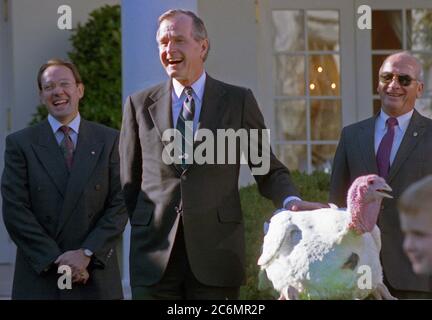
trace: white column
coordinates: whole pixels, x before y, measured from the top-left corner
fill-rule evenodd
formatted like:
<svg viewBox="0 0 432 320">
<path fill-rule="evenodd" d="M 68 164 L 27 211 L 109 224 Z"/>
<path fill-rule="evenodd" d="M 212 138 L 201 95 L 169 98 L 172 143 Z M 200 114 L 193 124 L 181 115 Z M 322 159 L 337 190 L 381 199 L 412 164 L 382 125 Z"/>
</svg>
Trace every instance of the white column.
<svg viewBox="0 0 432 320">
<path fill-rule="evenodd" d="M 123 101 L 132 93 L 151 86 L 163 81 L 167 78 L 165 72 L 160 63 L 156 41 L 157 19 L 161 14 L 169 9 L 179 8 L 192 11 L 197 12 L 197 0 L 166 0 L 162 1 L 122 0 L 122 65 Z M 129 277 L 129 253 L 130 225 L 128 223 L 123 236 L 123 273 L 122 277 L 124 290 L 126 299 L 130 298 Z"/>
</svg>

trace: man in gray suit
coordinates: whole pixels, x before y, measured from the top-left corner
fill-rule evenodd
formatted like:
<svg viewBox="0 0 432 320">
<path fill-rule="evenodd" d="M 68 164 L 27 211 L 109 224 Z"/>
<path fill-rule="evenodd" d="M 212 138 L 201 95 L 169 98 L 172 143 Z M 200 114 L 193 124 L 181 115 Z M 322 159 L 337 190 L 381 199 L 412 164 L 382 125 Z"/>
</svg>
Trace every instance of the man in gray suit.
<svg viewBox="0 0 432 320">
<path fill-rule="evenodd" d="M 244 225 L 238 189 L 238 182 L 240 163 L 186 163 L 188 153 L 180 154 L 184 162 L 170 164 L 163 161 L 162 154 L 168 143 L 163 137 L 167 130 L 175 128 L 182 134 L 182 145 L 191 144 L 196 149 L 198 142 L 187 141 L 186 122 L 193 123 L 194 133 L 199 128 L 216 135 L 218 129 L 245 130 L 249 136 L 251 129 L 265 129 L 264 120 L 253 95 L 250 90 L 221 82 L 210 77 L 204 70 L 204 63 L 210 46 L 203 21 L 190 11 L 172 10 L 160 16 L 157 37 L 161 62 L 170 78 L 167 82 L 137 93 L 127 98 L 124 110 L 120 141 L 121 176 L 125 199 L 131 221 L 130 274 L 133 299 L 238 299 L 239 289 L 245 278 L 245 258 Z M 268 151 L 269 169 L 265 174 L 255 176 L 261 194 L 271 199 L 279 209 L 283 206 L 296 209 L 318 208 L 324 205 L 299 200 L 287 169 Z M 232 153 L 239 154 L 239 144 Z M 259 144 L 257 148 L 260 152 L 263 146 Z"/>
<path fill-rule="evenodd" d="M 374 173 L 384 177 L 392 188 L 393 199 L 384 199 L 381 208 L 378 224 L 381 230 L 382 244 L 381 256 L 384 272 L 385 282 L 393 296 L 400 298 L 432 298 L 432 278 L 425 276 L 416 275 L 411 268 L 410 262 L 403 251 L 403 240 L 397 208 L 397 200 L 405 189 L 414 182 L 427 175 L 432 173 L 432 120 L 420 115 L 414 108 L 416 99 L 421 97 L 423 91 L 422 70 L 420 62 L 408 52 L 401 52 L 388 56 L 379 70 L 379 82 L 377 90 L 380 96 L 382 106 L 380 112 L 373 117 L 355 124 L 348 126 L 343 129 L 334 160 L 330 188 L 330 201 L 340 206 L 346 206 L 346 197 L 348 188 L 355 178 L 362 175 Z"/>
<path fill-rule="evenodd" d="M 60 60 L 50 60 L 39 69 L 38 80 L 41 101 L 46 105 L 49 113 L 47 120 L 9 135 L 6 140 L 5 165 L 1 183 L 4 222 L 11 237 L 17 246 L 17 252 L 12 295 L 12 299 L 121 299 L 123 295 L 119 270 L 115 248 L 127 221 L 127 214 L 122 200 L 119 174 L 118 131 L 80 118 L 78 109 L 80 100 L 84 94 L 84 87 L 77 69 L 73 64 Z M 57 272 L 60 266 L 68 266 L 61 270 L 64 275 Z"/>
</svg>

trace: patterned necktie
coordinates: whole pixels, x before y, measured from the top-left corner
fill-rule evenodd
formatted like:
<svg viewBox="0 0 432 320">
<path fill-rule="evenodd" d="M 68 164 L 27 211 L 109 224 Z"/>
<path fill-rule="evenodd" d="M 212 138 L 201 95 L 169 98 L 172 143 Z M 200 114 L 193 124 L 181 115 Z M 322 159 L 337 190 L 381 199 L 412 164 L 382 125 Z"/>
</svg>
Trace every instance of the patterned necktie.
<svg viewBox="0 0 432 320">
<path fill-rule="evenodd" d="M 176 128 L 181 134 L 181 146 L 177 146 L 181 149 L 181 155 L 180 157 L 182 161 L 181 167 L 184 171 L 188 166 L 190 164 L 186 164 L 186 159 L 190 156 L 192 156 L 193 148 L 193 123 L 195 108 L 195 103 L 192 94 L 194 90 L 190 87 L 185 87 L 184 91 L 186 95 L 186 98 L 183 104 L 182 109 L 178 118 Z"/>
<path fill-rule="evenodd" d="M 394 138 L 394 127 L 399 124 L 396 118 L 392 117 L 387 119 L 387 128 L 388 128 L 386 133 L 382 139 L 377 152 L 376 158 L 378 169 L 378 174 L 385 179 L 387 178 L 389 172 L 390 166 L 390 156 Z"/>
<path fill-rule="evenodd" d="M 60 129 L 63 133 L 64 137 L 60 143 L 60 147 L 63 153 L 65 160 L 67 166 L 70 171 L 71 168 L 73 163 L 73 159 L 74 145 L 72 140 L 69 134 L 71 130 L 71 128 L 67 126 L 61 126 Z"/>
</svg>

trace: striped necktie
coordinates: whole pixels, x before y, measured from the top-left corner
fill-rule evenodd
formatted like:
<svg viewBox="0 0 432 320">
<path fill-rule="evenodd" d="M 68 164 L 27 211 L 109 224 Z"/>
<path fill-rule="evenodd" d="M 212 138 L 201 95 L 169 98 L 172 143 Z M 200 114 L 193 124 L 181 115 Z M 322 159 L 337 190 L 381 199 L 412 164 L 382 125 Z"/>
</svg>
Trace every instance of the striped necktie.
<svg viewBox="0 0 432 320">
<path fill-rule="evenodd" d="M 181 135 L 181 146 L 179 146 L 180 150 L 181 150 L 180 154 L 181 161 L 181 168 L 184 170 L 190 165 L 186 163 L 186 159 L 193 156 L 193 123 L 195 108 L 195 104 L 192 93 L 193 93 L 193 89 L 190 87 L 185 87 L 184 91 L 186 95 L 186 98 L 182 106 L 182 108 L 178 118 L 176 128 Z"/>
<path fill-rule="evenodd" d="M 74 145 L 72 140 L 69 134 L 71 130 L 71 128 L 67 126 L 62 126 L 58 129 L 63 132 L 64 136 L 64 137 L 60 143 L 60 147 L 63 153 L 65 160 L 67 166 L 69 170 L 71 169 L 73 162 Z"/>
</svg>

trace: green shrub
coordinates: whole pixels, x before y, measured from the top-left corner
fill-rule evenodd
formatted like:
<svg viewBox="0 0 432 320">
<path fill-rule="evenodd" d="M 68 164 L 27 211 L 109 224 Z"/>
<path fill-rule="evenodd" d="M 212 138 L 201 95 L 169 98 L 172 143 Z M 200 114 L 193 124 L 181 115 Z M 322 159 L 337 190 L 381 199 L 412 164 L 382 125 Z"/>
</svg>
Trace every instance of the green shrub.
<svg viewBox="0 0 432 320">
<path fill-rule="evenodd" d="M 85 119 L 101 123 L 114 128 L 120 128 L 122 114 L 121 101 L 121 17 L 119 5 L 111 6 L 106 5 L 91 12 L 89 19 L 84 25 L 78 24 L 70 39 L 73 47 L 72 51 L 68 53 L 68 57 L 78 68 L 85 86 L 85 93 L 84 97 L 80 102 L 80 113 Z M 31 124 L 36 123 L 46 118 L 47 114 L 45 106 L 39 105 L 36 112 L 33 116 Z"/>
<path fill-rule="evenodd" d="M 241 189 L 240 193 L 245 225 L 246 253 L 246 263 L 247 267 L 246 274 L 246 285 L 241 288 L 240 299 L 273 299 L 271 290 L 263 291 L 258 290 L 258 282 L 259 268 L 257 265 L 257 261 L 261 253 L 261 248 L 263 241 L 264 234 L 263 229 L 264 222 L 270 218 L 275 209 L 272 202 L 262 197 L 258 192 L 257 185 L 253 185 Z M 316 172 L 311 175 L 300 173 L 295 170 L 292 174 L 293 183 L 297 186 L 302 198 L 307 201 L 327 202 L 329 193 L 330 177 L 328 174 L 321 172 Z"/>
</svg>

